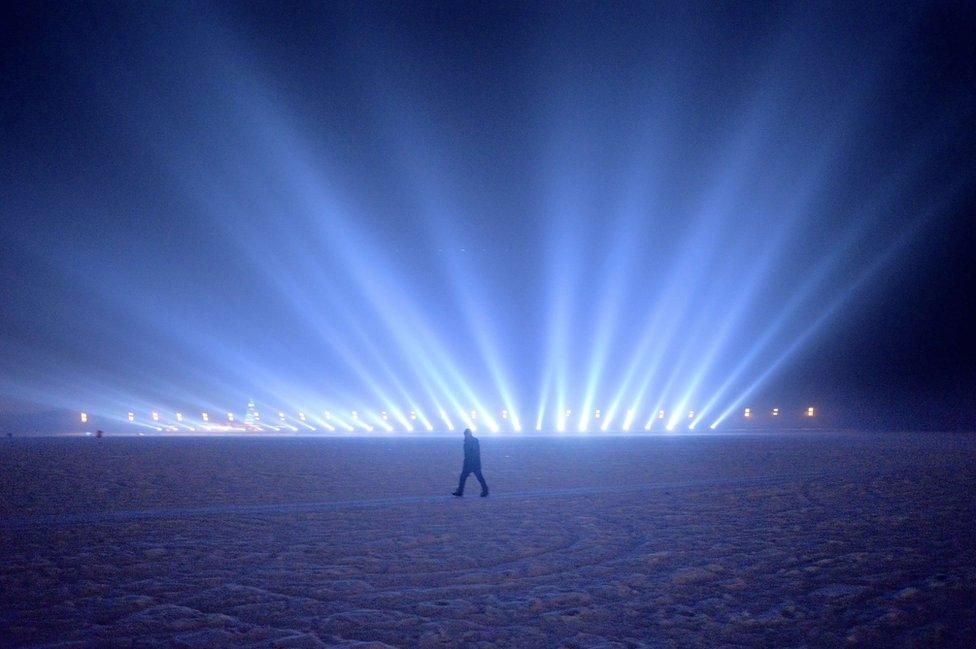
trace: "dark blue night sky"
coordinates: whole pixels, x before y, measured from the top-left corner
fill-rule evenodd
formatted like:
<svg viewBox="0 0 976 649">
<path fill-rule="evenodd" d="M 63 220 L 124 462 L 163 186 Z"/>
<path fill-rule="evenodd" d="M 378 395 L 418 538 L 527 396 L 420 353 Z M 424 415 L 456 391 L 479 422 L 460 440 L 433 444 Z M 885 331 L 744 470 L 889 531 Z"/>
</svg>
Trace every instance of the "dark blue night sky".
<svg viewBox="0 0 976 649">
<path fill-rule="evenodd" d="M 51 3 L 3 10 L 0 128 L 0 409 L 82 409 L 124 419 L 126 411 L 243 412 L 248 401 L 290 413 L 358 412 L 403 431 L 409 422 L 454 423 L 524 431 L 641 430 L 664 409 L 661 429 L 731 425 L 746 407 L 802 409 L 813 403 L 851 426 L 961 427 L 976 422 L 976 318 L 973 306 L 976 184 L 976 9 L 966 3 L 704 4 L 625 4 L 381 3 Z"/>
</svg>

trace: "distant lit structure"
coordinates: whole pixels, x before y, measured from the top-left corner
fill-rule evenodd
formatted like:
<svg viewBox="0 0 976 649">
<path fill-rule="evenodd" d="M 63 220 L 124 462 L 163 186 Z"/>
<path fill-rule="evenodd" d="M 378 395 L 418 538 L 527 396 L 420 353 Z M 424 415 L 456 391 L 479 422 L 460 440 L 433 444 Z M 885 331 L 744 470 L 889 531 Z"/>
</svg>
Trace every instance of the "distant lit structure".
<svg viewBox="0 0 976 649">
<path fill-rule="evenodd" d="M 260 417 L 253 399 L 249 399 L 246 408 L 244 422 L 246 427 L 254 427 L 258 424 Z"/>
<path fill-rule="evenodd" d="M 399 430 L 414 432 L 418 423 L 428 432 L 456 430 L 449 411 L 440 406 L 430 412 L 439 414 L 439 421 L 432 423 L 416 405 L 411 410 L 399 410 L 392 403 L 384 410 L 361 410 L 341 411 L 350 413 L 352 420 L 342 421 L 347 417 L 330 410 L 323 410 L 325 422 L 317 419 L 318 428 L 303 409 L 294 411 L 297 421 L 292 422 L 286 410 L 275 411 L 281 423 L 259 425 L 260 416 L 253 400 L 249 400 L 246 413 L 242 419 L 244 430 L 258 431 L 265 430 L 337 430 L 336 425 L 349 432 L 374 430 L 373 424 L 388 432 Z M 599 420 L 599 431 L 626 433 L 632 429 L 636 417 L 642 412 L 633 407 L 619 413 L 614 405 L 608 409 L 597 408 L 581 410 L 562 406 L 549 416 L 557 432 L 566 433 L 573 412 L 584 412 L 590 419 Z M 494 433 L 502 432 L 499 421 L 509 422 L 505 429 L 509 432 L 521 432 L 522 428 L 516 412 L 509 407 L 493 411 L 490 407 L 466 410 L 462 408 L 455 411 L 465 426 L 475 431 L 480 427 Z M 671 432 L 682 429 L 693 430 L 705 427 L 706 423 L 702 420 L 709 410 L 685 409 L 678 405 L 670 415 L 664 408 L 651 410 L 646 419 L 645 432 L 654 430 L 654 420 L 663 420 L 660 430 Z M 196 430 L 184 411 L 173 411 L 174 420 L 166 420 L 164 412 L 153 410 L 150 414 L 152 421 L 161 425 L 149 427 L 167 431 Z M 209 412 L 203 411 L 200 416 L 204 425 L 198 428 L 208 430 L 234 430 L 234 422 L 238 420 L 233 411 L 226 411 L 226 421 L 222 421 L 216 426 L 209 425 Z M 751 406 L 740 410 L 743 419 L 760 423 L 764 421 Z M 731 406 L 727 412 L 707 426 L 714 430 L 736 408 Z M 546 418 L 540 413 L 533 429 L 540 432 L 546 429 Z M 804 418 L 813 418 L 819 415 L 815 407 L 809 406 L 802 410 Z M 768 417 L 780 418 L 783 408 L 772 407 L 765 411 Z M 129 423 L 136 423 L 136 412 L 127 410 L 126 417 Z M 79 412 L 81 423 L 89 423 L 89 413 Z M 573 432 L 586 433 L 588 428 L 582 423 Z M 394 421 L 401 422 L 402 428 L 397 429 Z M 687 421 L 686 425 L 680 424 L 683 416 Z M 498 414 L 499 420 L 494 419 L 493 412 Z"/>
</svg>

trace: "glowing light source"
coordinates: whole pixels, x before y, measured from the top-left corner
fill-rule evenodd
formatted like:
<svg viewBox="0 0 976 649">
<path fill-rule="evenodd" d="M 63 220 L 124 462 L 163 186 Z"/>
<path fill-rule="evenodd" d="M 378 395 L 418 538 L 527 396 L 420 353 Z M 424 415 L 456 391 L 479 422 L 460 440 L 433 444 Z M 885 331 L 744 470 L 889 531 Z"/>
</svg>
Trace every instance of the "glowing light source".
<svg viewBox="0 0 976 649">
<path fill-rule="evenodd" d="M 183 420 L 183 416 L 181 412 L 177 412 L 176 414 L 176 418 L 178 422 L 182 422 Z"/>
<path fill-rule="evenodd" d="M 596 409 L 594 413 L 594 418 L 596 419 L 600 419 L 602 414 L 602 412 L 600 409 Z"/>
<path fill-rule="evenodd" d="M 695 415 L 695 411 L 693 410 L 689 410 L 687 417 L 689 419 L 693 419 Z"/>
<path fill-rule="evenodd" d="M 134 422 L 135 417 L 133 412 L 128 412 L 128 418 L 127 416 L 129 423 Z"/>
<path fill-rule="evenodd" d="M 299 411 L 298 414 L 299 419 L 301 422 L 305 422 L 306 421 L 306 417 L 304 413 L 305 412 Z"/>
<path fill-rule="evenodd" d="M 235 421 L 235 417 L 233 413 L 232 412 L 228 412 L 227 414 L 227 418 L 229 422 L 233 422 Z"/>
<path fill-rule="evenodd" d="M 507 409 L 503 409 L 501 412 L 501 418 L 507 420 L 509 414 Z"/>
<path fill-rule="evenodd" d="M 157 411 L 153 411 L 151 414 L 151 417 L 154 422 L 158 422 L 159 420 L 159 415 Z"/>
<path fill-rule="evenodd" d="M 636 413 L 634 408 L 629 408 L 626 413 L 622 428 L 624 432 L 629 432 Z"/>
<path fill-rule="evenodd" d="M 454 431 L 455 429 L 453 424 L 446 410 L 440 408 L 440 417 L 449 431 Z"/>
<path fill-rule="evenodd" d="M 82 412 L 81 411 L 80 416 L 81 423 L 87 423 L 88 421 L 88 415 L 86 412 Z"/>
<path fill-rule="evenodd" d="M 746 418 L 750 418 L 752 417 L 752 413 L 751 408 L 745 408 L 744 411 L 743 416 Z"/>
<path fill-rule="evenodd" d="M 779 416 L 780 412 L 778 406 L 777 408 L 773 408 L 771 412 L 772 416 Z"/>
<path fill-rule="evenodd" d="M 658 413 L 657 418 L 660 419 L 664 419 L 665 415 L 665 411 L 662 409 L 663 410 L 659 410 Z"/>
<path fill-rule="evenodd" d="M 815 410 L 813 406 L 807 408 L 806 412 L 806 416 L 809 417 L 814 417 L 815 415 Z"/>
<path fill-rule="evenodd" d="M 203 412 L 202 415 L 202 419 L 204 422 L 208 422 L 209 420 L 209 415 L 207 412 Z"/>
</svg>

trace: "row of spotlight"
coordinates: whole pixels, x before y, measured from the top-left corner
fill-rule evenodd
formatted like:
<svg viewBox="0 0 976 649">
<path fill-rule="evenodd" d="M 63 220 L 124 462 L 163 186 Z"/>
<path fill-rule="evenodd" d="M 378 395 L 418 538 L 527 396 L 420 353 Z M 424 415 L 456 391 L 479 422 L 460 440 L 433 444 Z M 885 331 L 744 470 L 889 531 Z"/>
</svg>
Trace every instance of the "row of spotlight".
<svg viewBox="0 0 976 649">
<path fill-rule="evenodd" d="M 289 421 L 284 411 L 279 411 L 277 422 L 269 423 L 262 421 L 259 411 L 250 409 L 242 422 L 233 412 L 226 412 L 226 420 L 212 419 L 208 411 L 200 412 L 200 428 L 210 431 L 255 430 L 301 430 L 293 423 L 297 423 L 304 429 L 316 431 L 304 411 L 298 411 L 296 420 Z M 395 431 L 389 411 L 382 410 L 375 414 L 351 410 L 348 417 L 326 409 L 323 419 L 314 421 L 321 427 L 331 432 L 341 429 L 351 433 L 356 430 L 374 432 L 377 426 L 388 432 Z M 128 423 L 141 424 L 160 431 L 196 430 L 197 426 L 191 425 L 182 412 L 175 412 L 175 422 L 162 420 L 159 411 L 152 411 L 149 418 L 151 423 L 142 424 L 134 412 L 128 411 L 127 418 Z M 419 411 L 412 410 L 406 416 L 394 410 L 393 421 L 399 422 L 406 431 L 414 432 L 418 426 L 429 432 L 434 430 L 433 423 Z M 460 416 L 464 426 L 476 431 L 478 427 L 478 421 L 483 421 L 486 428 L 492 432 L 500 432 L 500 425 L 490 416 L 482 416 L 478 410 L 472 410 Z M 602 432 L 609 431 L 613 417 L 606 415 L 602 409 L 596 409 L 593 413 L 593 420 L 602 422 L 599 427 Z M 514 432 L 522 432 L 522 427 L 518 417 L 506 409 L 499 412 L 501 420 L 510 422 Z M 666 419 L 666 411 L 662 409 L 651 415 L 643 427 L 645 431 L 653 430 L 655 420 L 662 421 Z M 636 412 L 632 409 L 627 411 L 620 430 L 627 433 L 631 430 Z M 572 415 L 572 409 L 566 409 L 558 420 L 556 428 L 557 432 L 566 432 L 566 422 Z M 446 411 L 440 410 L 440 418 L 448 430 L 454 431 L 456 426 Z M 746 421 L 757 417 L 751 407 L 743 408 L 742 416 Z M 695 429 L 696 410 L 688 410 L 687 419 L 693 421 L 687 428 Z M 672 431 L 676 428 L 676 419 L 673 415 L 665 426 L 665 430 Z M 807 407 L 803 413 L 806 418 L 816 417 L 815 407 Z M 90 415 L 86 412 L 80 412 L 80 423 L 88 423 Z M 780 408 L 771 408 L 768 414 L 772 417 L 780 417 Z M 535 427 L 535 431 L 541 431 L 544 427 L 540 418 Z M 583 422 L 576 432 L 588 432 L 587 426 Z M 713 424 L 709 427 L 713 430 L 717 426 Z"/>
</svg>

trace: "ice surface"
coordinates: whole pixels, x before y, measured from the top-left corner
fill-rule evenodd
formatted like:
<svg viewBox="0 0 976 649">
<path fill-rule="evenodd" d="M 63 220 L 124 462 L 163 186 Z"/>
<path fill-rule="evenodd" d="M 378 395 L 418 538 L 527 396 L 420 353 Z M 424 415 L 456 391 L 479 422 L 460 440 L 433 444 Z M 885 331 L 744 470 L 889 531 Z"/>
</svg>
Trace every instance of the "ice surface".
<svg viewBox="0 0 976 649">
<path fill-rule="evenodd" d="M 552 439 L 480 437 L 484 466 L 493 496 L 480 500 L 472 477 L 465 499 L 450 497 L 461 462 L 461 439 L 13 439 L 0 442 L 0 646 L 490 647 L 976 646 L 976 435 L 837 434 Z"/>
</svg>

